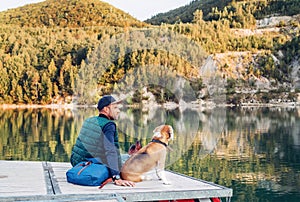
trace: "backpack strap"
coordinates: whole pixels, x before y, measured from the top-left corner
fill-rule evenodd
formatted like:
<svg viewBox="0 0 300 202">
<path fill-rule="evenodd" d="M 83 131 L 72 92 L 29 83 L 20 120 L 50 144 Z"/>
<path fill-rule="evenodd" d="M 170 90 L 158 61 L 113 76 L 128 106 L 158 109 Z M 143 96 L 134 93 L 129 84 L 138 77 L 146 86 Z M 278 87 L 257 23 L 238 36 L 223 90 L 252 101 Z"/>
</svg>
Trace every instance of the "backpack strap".
<svg viewBox="0 0 300 202">
<path fill-rule="evenodd" d="M 77 175 L 80 175 L 82 171 L 88 167 L 90 165 L 91 165 L 92 162 L 89 161 L 78 165 L 79 166 L 83 166 L 83 168 L 78 171 Z"/>
</svg>

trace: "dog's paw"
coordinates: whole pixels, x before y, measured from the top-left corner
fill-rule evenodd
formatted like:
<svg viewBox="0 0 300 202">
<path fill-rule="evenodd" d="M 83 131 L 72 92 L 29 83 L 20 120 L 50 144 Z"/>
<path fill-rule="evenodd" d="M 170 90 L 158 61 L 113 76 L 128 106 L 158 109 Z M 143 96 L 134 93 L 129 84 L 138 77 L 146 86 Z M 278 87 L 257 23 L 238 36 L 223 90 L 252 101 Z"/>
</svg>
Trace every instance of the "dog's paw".
<svg viewBox="0 0 300 202">
<path fill-rule="evenodd" d="M 163 184 L 166 185 L 170 185 L 172 184 L 168 181 L 163 181 Z"/>
<path fill-rule="evenodd" d="M 142 181 L 149 181 L 154 179 L 149 175 L 142 175 L 141 177 Z"/>
</svg>

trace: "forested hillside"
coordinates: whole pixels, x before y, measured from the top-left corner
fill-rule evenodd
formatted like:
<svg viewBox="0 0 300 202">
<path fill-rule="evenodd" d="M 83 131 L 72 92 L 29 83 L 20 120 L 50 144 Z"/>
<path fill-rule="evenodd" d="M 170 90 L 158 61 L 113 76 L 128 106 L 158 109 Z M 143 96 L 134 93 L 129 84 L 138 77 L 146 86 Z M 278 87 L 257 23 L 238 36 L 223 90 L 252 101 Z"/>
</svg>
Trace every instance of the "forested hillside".
<svg viewBox="0 0 300 202">
<path fill-rule="evenodd" d="M 107 3 L 96 0 L 88 0 L 84 1 L 72 0 L 47 0 L 37 4 L 31 4 L 15 9 L 11 9 L 5 12 L 0 12 L 0 22 L 10 25 L 14 24 L 15 25 L 31 27 L 63 27 L 74 28 L 92 26 L 99 26 L 138 27 L 142 27 L 146 25 L 145 23 L 139 21 L 123 11 L 114 7 Z"/>
<path fill-rule="evenodd" d="M 175 9 L 165 13 L 161 13 L 154 16 L 150 19 L 146 20 L 146 22 L 155 25 L 159 25 L 162 23 L 172 24 L 181 22 L 183 23 L 187 23 L 192 22 L 194 17 L 193 13 L 198 10 L 202 10 L 204 16 L 206 16 L 210 13 L 212 8 L 216 8 L 220 10 L 224 8 L 231 0 L 217 0 L 213 1 L 209 0 L 194 0 L 189 4 Z"/>
<path fill-rule="evenodd" d="M 165 13 L 158 14 L 150 19 L 146 20 L 146 22 L 151 24 L 158 25 L 162 23 L 172 24 L 181 22 L 186 23 L 191 23 L 194 19 L 194 12 L 198 10 L 202 10 L 203 15 L 203 19 L 208 21 L 215 20 L 219 20 L 224 17 L 230 19 L 234 20 L 238 23 L 241 23 L 247 16 L 252 15 L 257 19 L 258 19 L 273 15 L 280 16 L 285 15 L 290 16 L 295 15 L 300 13 L 300 0 L 262 0 L 258 1 L 254 0 L 213 0 L 215 1 L 207 0 L 193 0 L 190 4 L 170 11 Z"/>
<path fill-rule="evenodd" d="M 48 0 L 43 2 L 5 11 L 0 13 L 0 103 L 17 104 L 37 104 L 70 103 L 76 98 L 77 103 L 82 104 L 95 103 L 101 94 L 111 92 L 118 89 L 122 91 L 133 90 L 133 98 L 130 102 L 140 102 L 148 97 L 143 95 L 140 84 L 145 83 L 154 78 L 155 74 L 164 74 L 168 76 L 164 85 L 181 77 L 189 81 L 183 88 L 190 86 L 196 92 L 199 99 L 210 99 L 210 94 L 202 92 L 209 87 L 204 83 L 200 74 L 202 67 L 191 64 L 180 54 L 172 53 L 150 44 L 154 42 L 169 50 L 181 50 L 184 46 L 188 51 L 189 58 L 199 58 L 199 65 L 209 54 L 217 65 L 219 73 L 227 83 L 226 87 L 227 103 L 239 103 L 252 97 L 268 102 L 280 93 L 284 93 L 287 100 L 295 100 L 300 87 L 299 79 L 299 48 L 300 44 L 299 33 L 299 2 L 294 0 L 254 1 L 195 1 L 183 8 L 174 9 L 192 17 L 187 20 L 178 20 L 180 13 L 168 16 L 175 24 L 150 25 L 139 21 L 108 4 L 95 0 L 72 0 L 60 1 Z M 162 103 L 170 101 L 179 102 L 178 97 L 160 86 L 150 84 L 146 87 L 156 98 L 157 102 Z M 200 53 L 185 45 L 189 43 L 171 43 L 170 39 L 175 36 L 182 36 L 203 48 L 204 52 Z M 276 14 L 276 19 L 263 18 L 271 14 Z M 195 6 L 200 2 L 204 10 Z M 292 16 L 284 18 L 280 18 L 283 14 Z M 152 67 L 163 67 L 163 69 L 157 69 Z M 131 90 L 130 85 L 136 88 Z M 255 93 L 247 95 L 250 91 Z"/>
</svg>

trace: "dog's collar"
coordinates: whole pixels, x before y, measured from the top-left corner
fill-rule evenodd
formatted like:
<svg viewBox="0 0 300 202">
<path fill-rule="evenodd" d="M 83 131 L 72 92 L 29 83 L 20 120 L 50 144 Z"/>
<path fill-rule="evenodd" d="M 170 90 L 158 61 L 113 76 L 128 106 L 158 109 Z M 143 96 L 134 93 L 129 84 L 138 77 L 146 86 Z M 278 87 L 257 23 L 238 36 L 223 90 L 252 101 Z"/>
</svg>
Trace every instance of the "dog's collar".
<svg viewBox="0 0 300 202">
<path fill-rule="evenodd" d="M 161 141 L 156 139 L 152 139 L 151 142 L 154 142 L 159 143 L 165 146 L 165 147 L 169 146 L 167 144 Z"/>
</svg>

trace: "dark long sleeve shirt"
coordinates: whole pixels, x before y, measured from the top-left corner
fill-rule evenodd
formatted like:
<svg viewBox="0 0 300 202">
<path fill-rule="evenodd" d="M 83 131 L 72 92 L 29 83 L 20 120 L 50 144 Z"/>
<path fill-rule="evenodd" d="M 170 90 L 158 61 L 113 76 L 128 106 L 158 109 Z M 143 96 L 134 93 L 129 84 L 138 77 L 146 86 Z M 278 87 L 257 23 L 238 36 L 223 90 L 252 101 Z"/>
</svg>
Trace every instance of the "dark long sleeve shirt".
<svg viewBox="0 0 300 202">
<path fill-rule="evenodd" d="M 102 129 L 102 131 L 104 135 L 104 144 L 103 142 L 105 153 L 107 163 L 106 161 L 106 163 L 110 172 L 112 176 L 114 175 L 118 175 L 120 174 L 119 161 L 120 156 L 119 151 L 119 147 L 118 149 L 115 145 L 115 136 L 117 128 L 116 129 L 116 124 L 112 122 L 108 122 Z M 108 119 L 109 118 L 102 114 L 101 114 L 98 116 L 106 118 Z"/>
</svg>

